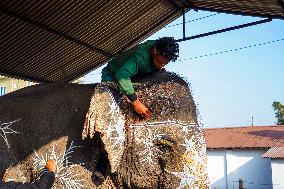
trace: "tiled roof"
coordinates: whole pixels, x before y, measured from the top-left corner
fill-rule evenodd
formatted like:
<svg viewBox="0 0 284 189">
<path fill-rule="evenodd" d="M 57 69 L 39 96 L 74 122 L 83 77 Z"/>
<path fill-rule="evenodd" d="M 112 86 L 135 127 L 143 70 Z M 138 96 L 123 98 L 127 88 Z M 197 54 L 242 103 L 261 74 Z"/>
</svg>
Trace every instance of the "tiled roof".
<svg viewBox="0 0 284 189">
<path fill-rule="evenodd" d="M 284 158 L 284 147 L 273 147 L 271 148 L 267 151 L 267 152 L 262 155 L 262 157 L 267 158 L 276 158 L 274 159 L 279 158 Z"/>
<path fill-rule="evenodd" d="M 263 148 L 280 147 L 284 147 L 284 125 L 280 126 L 254 126 L 244 127 L 222 128 L 217 128 L 203 129 L 205 136 L 207 148 L 215 149 L 222 148 L 220 149 L 239 148 Z"/>
</svg>

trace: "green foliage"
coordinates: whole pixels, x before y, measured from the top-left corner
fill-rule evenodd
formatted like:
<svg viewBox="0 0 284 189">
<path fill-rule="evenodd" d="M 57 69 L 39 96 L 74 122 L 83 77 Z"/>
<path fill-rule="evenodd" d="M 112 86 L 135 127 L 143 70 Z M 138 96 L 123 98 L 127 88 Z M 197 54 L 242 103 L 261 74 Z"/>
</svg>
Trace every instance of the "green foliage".
<svg viewBox="0 0 284 189">
<path fill-rule="evenodd" d="M 277 119 L 277 125 L 284 125 L 284 105 L 283 105 L 278 101 L 274 101 L 272 105 L 273 108 L 275 112 L 275 116 Z"/>
</svg>

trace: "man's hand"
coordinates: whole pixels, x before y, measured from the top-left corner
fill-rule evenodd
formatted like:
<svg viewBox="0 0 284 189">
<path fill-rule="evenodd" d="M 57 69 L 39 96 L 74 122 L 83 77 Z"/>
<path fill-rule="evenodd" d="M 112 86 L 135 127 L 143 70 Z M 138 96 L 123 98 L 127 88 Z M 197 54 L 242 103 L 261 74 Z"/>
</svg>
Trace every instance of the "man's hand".
<svg viewBox="0 0 284 189">
<path fill-rule="evenodd" d="M 45 166 L 50 172 L 54 172 L 55 174 L 57 167 L 56 162 L 53 160 L 48 160 Z"/>
<path fill-rule="evenodd" d="M 139 99 L 135 100 L 133 103 L 132 101 L 134 108 L 134 110 L 139 114 L 145 118 L 147 118 L 147 119 L 151 117 L 151 112 L 147 109 L 149 108 L 146 108 L 144 104 L 141 103 Z"/>
</svg>

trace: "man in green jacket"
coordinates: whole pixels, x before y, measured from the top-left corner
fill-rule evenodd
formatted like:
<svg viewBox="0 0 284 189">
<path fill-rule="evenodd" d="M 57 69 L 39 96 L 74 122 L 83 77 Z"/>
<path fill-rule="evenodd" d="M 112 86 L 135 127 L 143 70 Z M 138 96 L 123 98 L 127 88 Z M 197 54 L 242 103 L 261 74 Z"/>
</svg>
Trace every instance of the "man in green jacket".
<svg viewBox="0 0 284 189">
<path fill-rule="evenodd" d="M 102 71 L 101 81 L 106 82 L 110 81 L 113 82 L 117 82 L 122 93 L 126 95 L 128 99 L 132 102 L 134 109 L 137 113 L 146 118 L 150 117 L 151 113 L 148 109 L 144 104 L 140 102 L 135 93 L 131 80 L 133 77 L 151 73 L 161 70 L 165 65 L 171 61 L 175 61 L 179 54 L 179 47 L 176 41 L 171 37 L 164 37 L 157 40 L 150 40 L 136 46 L 113 58 Z"/>
</svg>

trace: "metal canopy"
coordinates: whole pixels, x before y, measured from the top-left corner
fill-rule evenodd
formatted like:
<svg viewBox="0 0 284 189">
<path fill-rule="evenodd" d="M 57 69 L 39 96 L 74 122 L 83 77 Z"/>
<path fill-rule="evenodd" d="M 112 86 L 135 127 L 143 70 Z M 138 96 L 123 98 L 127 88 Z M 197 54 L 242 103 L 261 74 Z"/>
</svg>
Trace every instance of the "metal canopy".
<svg viewBox="0 0 284 189">
<path fill-rule="evenodd" d="M 183 0 L 188 3 L 192 9 L 210 11 L 225 13 L 243 15 L 251 16 L 275 18 L 280 19 L 284 19 L 284 0 Z"/>
<path fill-rule="evenodd" d="M 140 42 L 152 34 L 190 9 L 207 10 L 230 13 L 284 19 L 284 10 L 282 1 L 262 0 L 218 0 L 203 1 L 175 0 L 125 0 L 121 1 L 117 0 L 77 0 L 73 1 L 65 0 L 0 0 L 0 74 L 17 78 L 40 82 L 69 82 L 99 67 L 118 53 Z"/>
</svg>

